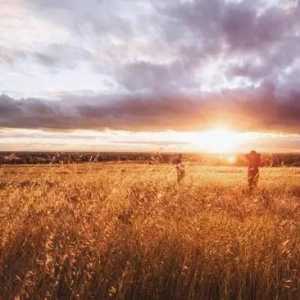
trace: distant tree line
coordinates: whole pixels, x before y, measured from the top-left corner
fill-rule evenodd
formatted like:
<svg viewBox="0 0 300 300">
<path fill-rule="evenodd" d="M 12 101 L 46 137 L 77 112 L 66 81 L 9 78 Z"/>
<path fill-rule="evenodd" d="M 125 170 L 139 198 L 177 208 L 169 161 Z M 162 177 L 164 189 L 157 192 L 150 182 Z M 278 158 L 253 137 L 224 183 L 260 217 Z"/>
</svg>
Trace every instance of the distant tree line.
<svg viewBox="0 0 300 300">
<path fill-rule="evenodd" d="M 172 163 L 175 153 L 130 153 L 104 152 L 100 153 L 84 152 L 16 152 L 0 152 L 0 164 L 47 164 L 51 165 L 60 164 L 88 163 L 107 162 L 116 162 L 120 163 L 125 162 L 131 162 L 153 164 L 159 164 Z M 212 154 L 186 153 L 184 155 L 184 159 L 187 163 L 203 165 L 220 166 L 226 165 L 239 166 L 245 166 L 246 164 L 245 158 L 243 154 Z M 290 166 L 300 167 L 300 154 L 262 154 L 262 166 L 276 167 L 285 166 Z"/>
</svg>

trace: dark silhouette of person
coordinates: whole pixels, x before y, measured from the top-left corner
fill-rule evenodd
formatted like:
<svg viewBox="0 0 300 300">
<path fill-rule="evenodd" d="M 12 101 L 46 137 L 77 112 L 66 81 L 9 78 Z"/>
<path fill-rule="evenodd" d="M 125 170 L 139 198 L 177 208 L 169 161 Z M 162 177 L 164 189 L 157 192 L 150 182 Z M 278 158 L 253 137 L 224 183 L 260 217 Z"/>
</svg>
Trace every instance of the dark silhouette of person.
<svg viewBox="0 0 300 300">
<path fill-rule="evenodd" d="M 259 168 L 261 160 L 260 161 L 261 154 L 257 153 L 257 152 L 253 150 L 249 152 L 251 153 L 245 155 L 245 156 L 248 161 L 248 184 L 251 192 L 257 186 L 259 177 Z"/>
<path fill-rule="evenodd" d="M 177 178 L 177 182 L 180 183 L 183 179 L 185 176 L 185 166 L 183 160 L 183 156 L 182 154 L 178 154 L 178 156 L 174 161 L 174 162 L 176 165 Z"/>
</svg>

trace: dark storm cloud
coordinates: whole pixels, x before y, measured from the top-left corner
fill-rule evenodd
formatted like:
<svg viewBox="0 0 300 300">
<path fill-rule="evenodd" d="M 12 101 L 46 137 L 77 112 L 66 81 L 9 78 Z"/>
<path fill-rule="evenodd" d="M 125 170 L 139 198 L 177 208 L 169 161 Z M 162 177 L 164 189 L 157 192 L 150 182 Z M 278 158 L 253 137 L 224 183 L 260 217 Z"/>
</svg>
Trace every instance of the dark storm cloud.
<svg viewBox="0 0 300 300">
<path fill-rule="evenodd" d="M 288 91 L 279 96 L 271 83 L 264 83 L 258 88 L 249 88 L 237 90 L 225 90 L 219 94 L 203 93 L 196 96 L 175 96 L 159 94 L 144 94 L 111 96 L 103 95 L 85 97 L 65 96 L 59 101 L 49 101 L 41 99 L 14 100 L 3 94 L 0 99 L 0 126 L 10 128 L 36 128 L 66 130 L 79 129 L 93 129 L 102 130 L 106 128 L 121 130 L 141 131 L 178 130 L 201 130 L 222 122 L 242 130 L 257 130 L 300 133 L 300 90 Z"/>
</svg>

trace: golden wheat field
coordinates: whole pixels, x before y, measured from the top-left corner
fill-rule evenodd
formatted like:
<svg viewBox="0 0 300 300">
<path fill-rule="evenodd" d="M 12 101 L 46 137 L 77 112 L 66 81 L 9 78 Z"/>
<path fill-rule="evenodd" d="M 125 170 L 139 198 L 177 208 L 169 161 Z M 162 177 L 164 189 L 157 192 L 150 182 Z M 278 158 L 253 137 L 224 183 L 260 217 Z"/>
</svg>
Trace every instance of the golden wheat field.
<svg viewBox="0 0 300 300">
<path fill-rule="evenodd" d="M 231 167 L 205 167 L 194 165 L 186 165 L 187 176 L 181 184 L 177 184 L 175 168 L 170 165 L 157 165 L 96 163 L 81 165 L 45 166 L 2 166 L 0 170 L 0 299 L 205 299 L 300 299 L 300 168 L 262 168 L 258 190 L 250 196 L 247 186 L 245 168 Z"/>
</svg>

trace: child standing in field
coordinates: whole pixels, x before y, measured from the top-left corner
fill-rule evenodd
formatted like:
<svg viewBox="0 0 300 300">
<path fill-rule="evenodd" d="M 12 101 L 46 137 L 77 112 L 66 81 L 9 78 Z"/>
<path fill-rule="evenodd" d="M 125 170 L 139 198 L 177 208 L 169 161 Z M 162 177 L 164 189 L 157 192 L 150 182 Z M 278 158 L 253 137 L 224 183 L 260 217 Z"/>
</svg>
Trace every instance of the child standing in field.
<svg viewBox="0 0 300 300">
<path fill-rule="evenodd" d="M 255 151 L 253 149 L 249 154 L 245 155 L 245 156 L 248 161 L 248 182 L 251 193 L 253 191 L 254 187 L 256 187 L 258 182 L 259 176 L 260 157 L 261 155 Z"/>
<path fill-rule="evenodd" d="M 183 161 L 183 157 L 182 154 L 179 154 L 177 158 L 177 159 L 174 160 L 174 162 L 176 165 L 177 178 L 177 182 L 180 183 L 183 179 L 185 176 L 185 166 Z"/>
</svg>

